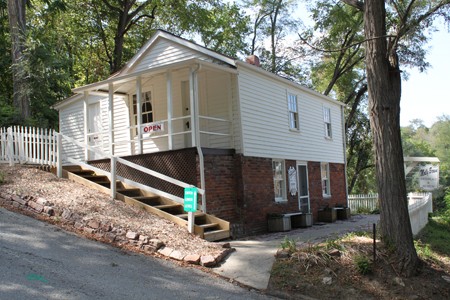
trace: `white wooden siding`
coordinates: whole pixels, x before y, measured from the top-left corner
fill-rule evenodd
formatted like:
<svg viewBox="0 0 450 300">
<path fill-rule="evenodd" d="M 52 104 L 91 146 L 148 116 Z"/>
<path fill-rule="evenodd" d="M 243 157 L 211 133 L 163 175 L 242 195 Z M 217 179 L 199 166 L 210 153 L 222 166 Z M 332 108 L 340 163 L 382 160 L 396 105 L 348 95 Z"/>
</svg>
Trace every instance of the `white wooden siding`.
<svg viewBox="0 0 450 300">
<path fill-rule="evenodd" d="M 84 117 L 83 112 L 84 102 L 81 100 L 65 107 L 59 113 L 59 124 L 60 132 L 65 135 L 75 139 L 79 141 L 84 142 Z M 68 141 L 63 140 L 63 155 L 82 160 L 84 157 L 84 151 L 82 148 L 67 142 Z"/>
<path fill-rule="evenodd" d="M 209 58 L 205 55 L 181 45 L 168 40 L 163 38 L 159 38 L 147 51 L 142 57 L 129 72 L 136 72 L 144 70 L 151 68 L 169 64 L 189 59 L 197 58 L 205 60 Z"/>
<path fill-rule="evenodd" d="M 244 151 L 244 155 L 249 156 L 289 159 L 311 161 L 322 161 L 344 163 L 342 128 L 340 106 L 315 95 L 307 93 L 290 85 L 275 81 L 268 77 L 240 68 L 239 73 L 239 90 Z M 289 131 L 287 93 L 296 94 L 298 98 L 300 131 Z M 333 135 L 333 139 L 326 139 L 324 134 L 323 105 L 330 107 Z"/>
</svg>

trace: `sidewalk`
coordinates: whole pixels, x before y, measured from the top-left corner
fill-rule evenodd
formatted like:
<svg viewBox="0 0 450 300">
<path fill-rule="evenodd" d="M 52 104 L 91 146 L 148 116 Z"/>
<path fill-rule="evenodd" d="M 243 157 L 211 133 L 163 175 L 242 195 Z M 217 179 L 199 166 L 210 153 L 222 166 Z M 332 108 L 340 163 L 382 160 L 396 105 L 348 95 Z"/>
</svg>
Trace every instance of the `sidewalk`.
<svg viewBox="0 0 450 300">
<path fill-rule="evenodd" d="M 293 239 L 298 243 L 317 242 L 338 237 L 349 232 L 365 230 L 372 230 L 372 224 L 379 222 L 379 215 L 355 215 L 349 220 L 341 221 L 339 220 L 334 223 L 327 223 L 323 225 L 315 225 L 312 227 L 292 230 L 287 232 L 274 233 L 250 237 L 246 239 L 233 241 L 231 242 L 231 246 L 236 249 L 226 260 L 220 267 L 213 269 L 216 273 L 257 289 L 263 290 L 267 288 L 270 277 L 270 273 L 275 259 L 275 255 L 285 237 Z"/>
</svg>

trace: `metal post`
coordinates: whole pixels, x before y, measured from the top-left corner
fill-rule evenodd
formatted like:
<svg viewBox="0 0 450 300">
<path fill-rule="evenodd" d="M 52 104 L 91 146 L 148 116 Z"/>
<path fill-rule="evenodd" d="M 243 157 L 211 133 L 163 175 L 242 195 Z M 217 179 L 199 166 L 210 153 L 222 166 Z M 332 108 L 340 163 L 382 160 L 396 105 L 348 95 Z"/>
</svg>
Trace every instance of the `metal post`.
<svg viewBox="0 0 450 300">
<path fill-rule="evenodd" d="M 116 193 L 117 189 L 116 184 L 116 169 L 117 159 L 115 156 L 111 156 L 111 170 L 110 183 L 110 187 L 112 200 L 114 200 L 116 197 Z"/>
<path fill-rule="evenodd" d="M 195 217 L 194 212 L 188 212 L 188 232 L 190 233 L 194 233 L 194 229 Z"/>
</svg>

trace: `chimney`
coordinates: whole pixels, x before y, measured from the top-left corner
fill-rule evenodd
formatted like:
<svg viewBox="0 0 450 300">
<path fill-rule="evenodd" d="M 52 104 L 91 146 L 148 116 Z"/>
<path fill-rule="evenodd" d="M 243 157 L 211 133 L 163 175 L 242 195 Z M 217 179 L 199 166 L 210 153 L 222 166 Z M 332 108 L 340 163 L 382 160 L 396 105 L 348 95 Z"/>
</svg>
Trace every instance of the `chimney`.
<svg viewBox="0 0 450 300">
<path fill-rule="evenodd" d="M 253 55 L 251 55 L 246 58 L 246 62 L 253 65 L 257 67 L 260 67 L 260 61 L 258 57 L 259 56 Z"/>
</svg>

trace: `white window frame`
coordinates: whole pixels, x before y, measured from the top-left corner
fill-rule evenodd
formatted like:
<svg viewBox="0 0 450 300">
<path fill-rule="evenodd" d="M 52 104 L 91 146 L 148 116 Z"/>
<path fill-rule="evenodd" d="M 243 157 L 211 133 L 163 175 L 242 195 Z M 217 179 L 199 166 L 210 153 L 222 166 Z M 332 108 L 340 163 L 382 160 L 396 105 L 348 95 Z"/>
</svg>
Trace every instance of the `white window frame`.
<svg viewBox="0 0 450 300">
<path fill-rule="evenodd" d="M 296 94 L 288 93 L 287 98 L 288 104 L 289 126 L 290 130 L 297 131 L 301 130 L 300 129 L 299 124 L 298 101 L 298 97 Z"/>
<path fill-rule="evenodd" d="M 272 159 L 272 170 L 273 176 L 274 196 L 275 202 L 285 202 L 287 201 L 286 194 L 286 178 L 285 165 L 285 161 L 280 159 Z M 279 190 L 278 194 L 277 190 Z M 279 188 L 276 187 L 278 186 Z"/>
<path fill-rule="evenodd" d="M 325 138 L 331 139 L 332 137 L 332 132 L 331 113 L 331 109 L 328 107 L 323 107 L 323 111 L 324 127 L 324 132 Z"/>
<path fill-rule="evenodd" d="M 153 98 L 154 94 L 152 88 L 151 88 L 143 91 L 142 90 L 141 101 L 141 105 L 143 106 L 141 109 L 141 125 L 142 125 L 155 122 L 154 103 Z M 130 104 L 131 110 L 130 108 L 131 120 L 132 126 L 136 126 L 138 125 L 137 118 L 137 94 L 132 94 L 130 97 Z M 144 111 L 143 107 L 145 103 L 149 103 L 151 107 L 151 111 Z M 152 117 L 150 122 L 144 122 L 144 116 L 148 117 L 148 116 Z M 136 127 L 136 130 L 134 130 L 134 133 L 137 137 L 138 130 L 141 130 Z"/>
<path fill-rule="evenodd" d="M 322 192 L 324 197 L 329 197 L 331 196 L 330 181 L 330 174 L 329 163 L 325 162 L 321 162 L 321 166 L 320 164 L 321 170 L 321 174 Z"/>
</svg>

